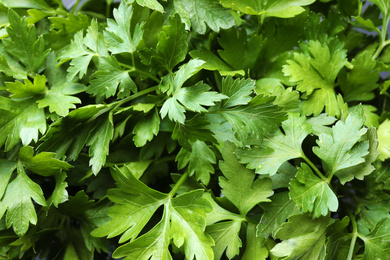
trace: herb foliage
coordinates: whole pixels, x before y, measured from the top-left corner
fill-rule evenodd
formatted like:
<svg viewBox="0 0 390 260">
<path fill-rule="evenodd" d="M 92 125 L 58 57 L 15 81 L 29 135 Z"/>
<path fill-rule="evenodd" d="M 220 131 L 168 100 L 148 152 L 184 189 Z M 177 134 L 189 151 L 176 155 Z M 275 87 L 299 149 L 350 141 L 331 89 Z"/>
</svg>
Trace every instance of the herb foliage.
<svg viewBox="0 0 390 260">
<path fill-rule="evenodd" d="M 380 74 L 390 68 L 390 41 L 387 31 L 390 19 L 390 2 L 383 0 L 360 1 L 356 0 L 223 0 L 219 1 L 207 0 L 124 0 L 120 3 L 92 0 L 81 8 L 65 9 L 60 0 L 0 0 L 0 209 L 0 259 L 104 259 L 111 251 L 113 258 L 146 259 L 390 259 L 390 166 L 389 80 Z M 370 37 L 361 30 L 373 32 Z"/>
</svg>

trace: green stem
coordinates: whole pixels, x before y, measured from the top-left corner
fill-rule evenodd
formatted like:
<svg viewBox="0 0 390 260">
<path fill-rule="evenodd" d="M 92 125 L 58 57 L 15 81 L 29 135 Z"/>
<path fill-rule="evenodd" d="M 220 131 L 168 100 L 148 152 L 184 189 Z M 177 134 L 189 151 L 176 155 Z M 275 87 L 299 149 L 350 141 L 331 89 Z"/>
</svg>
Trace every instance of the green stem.
<svg viewBox="0 0 390 260">
<path fill-rule="evenodd" d="M 119 63 L 122 67 L 127 68 L 132 72 L 136 72 L 142 75 L 155 81 L 155 82 L 159 84 L 160 82 L 160 80 L 156 77 L 150 73 L 145 71 L 143 71 L 139 69 L 134 66 L 129 65 L 124 63 Z"/>
<path fill-rule="evenodd" d="M 378 47 L 374 55 L 373 54 L 373 59 L 377 59 L 381 52 L 382 52 L 383 48 L 390 44 L 390 39 L 388 40 L 386 40 L 387 32 L 388 25 L 390 20 L 390 15 L 384 14 L 383 15 L 383 19 L 382 30 L 380 34 L 379 33 L 379 38 L 380 42 Z"/>
<path fill-rule="evenodd" d="M 302 157 L 305 161 L 316 173 L 319 177 L 328 183 L 330 183 L 330 180 L 327 179 L 315 165 L 311 161 L 308 157 L 305 156 L 307 155 L 302 155 Z"/>
<path fill-rule="evenodd" d="M 358 236 L 358 232 L 357 227 L 356 220 L 354 216 L 352 214 L 348 213 L 349 216 L 351 220 L 353 231 L 352 230 L 353 234 L 351 241 L 349 250 L 347 258 L 347 260 L 352 260 L 356 241 Z"/>
<path fill-rule="evenodd" d="M 176 194 L 178 190 L 181 186 L 186 180 L 188 178 L 188 174 L 186 171 L 181 177 L 178 182 L 177 182 L 173 188 L 169 193 L 169 197 L 171 197 L 171 198 Z"/>
<path fill-rule="evenodd" d="M 71 14 L 73 14 L 76 10 L 79 4 L 80 0 L 77 0 L 77 1 L 73 6 L 71 10 Z"/>
<path fill-rule="evenodd" d="M 166 162 L 173 161 L 176 159 L 176 155 L 170 155 L 172 156 L 168 156 L 160 158 L 159 158 L 153 161 L 152 164 L 155 165 Z"/>
<path fill-rule="evenodd" d="M 107 18 L 110 17 L 111 7 L 111 2 L 108 2 L 106 8 L 106 16 Z"/>
<path fill-rule="evenodd" d="M 110 103 L 108 106 L 109 108 L 114 107 L 113 110 L 115 110 L 115 109 L 123 104 L 135 99 L 152 92 L 156 91 L 158 88 L 158 86 L 156 86 L 154 87 L 148 88 L 139 92 L 136 93 L 128 97 L 116 102 Z"/>
</svg>

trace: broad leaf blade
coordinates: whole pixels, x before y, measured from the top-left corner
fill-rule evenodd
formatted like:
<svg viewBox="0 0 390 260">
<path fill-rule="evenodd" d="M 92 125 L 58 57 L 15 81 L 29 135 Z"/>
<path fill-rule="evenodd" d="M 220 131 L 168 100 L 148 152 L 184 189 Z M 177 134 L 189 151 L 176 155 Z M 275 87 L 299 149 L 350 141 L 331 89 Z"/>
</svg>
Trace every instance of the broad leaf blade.
<svg viewBox="0 0 390 260">
<path fill-rule="evenodd" d="M 266 178 L 262 179 L 255 179 L 256 176 L 254 172 L 246 168 L 244 165 L 240 164 L 234 153 L 236 149 L 232 143 L 226 142 L 223 148 L 222 153 L 224 161 L 220 161 L 219 166 L 224 176 L 219 179 L 220 186 L 222 187 L 222 193 L 239 209 L 240 213 L 244 216 L 256 205 L 261 202 L 265 202 L 270 201 L 268 197 L 272 195 L 273 193 L 271 180 Z"/>
<path fill-rule="evenodd" d="M 338 211 L 339 204 L 338 200 L 336 196 L 329 186 L 327 182 L 314 175 L 314 174 L 308 165 L 302 164 L 297 173 L 296 178 L 291 181 L 289 189 L 290 189 L 290 197 L 296 204 L 302 208 L 303 212 L 310 212 L 315 219 L 321 216 L 328 216 L 329 211 L 334 212 Z"/>
</svg>

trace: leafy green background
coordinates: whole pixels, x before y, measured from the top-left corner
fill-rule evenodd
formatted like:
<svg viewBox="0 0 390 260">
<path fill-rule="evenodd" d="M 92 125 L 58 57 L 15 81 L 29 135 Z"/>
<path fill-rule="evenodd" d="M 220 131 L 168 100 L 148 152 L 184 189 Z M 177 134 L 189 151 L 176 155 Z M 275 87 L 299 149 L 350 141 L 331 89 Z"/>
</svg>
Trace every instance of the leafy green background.
<svg viewBox="0 0 390 260">
<path fill-rule="evenodd" d="M 60 0 L 0 0 L 0 229 L 0 259 L 103 259 L 107 257 L 135 259 L 387 259 L 390 255 L 389 166 L 387 160 L 390 156 L 389 93 L 390 40 L 388 34 L 390 15 L 389 1 L 325 0 L 220 0 L 162 1 L 156 0 L 90 1 L 67 10 Z"/>
</svg>

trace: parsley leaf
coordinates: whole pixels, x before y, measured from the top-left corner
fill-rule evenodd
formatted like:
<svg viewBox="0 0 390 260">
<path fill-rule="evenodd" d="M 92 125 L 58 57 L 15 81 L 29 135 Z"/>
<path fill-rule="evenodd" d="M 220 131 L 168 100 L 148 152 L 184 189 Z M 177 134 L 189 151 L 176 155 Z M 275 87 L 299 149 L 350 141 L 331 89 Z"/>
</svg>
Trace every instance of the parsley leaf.
<svg viewBox="0 0 390 260">
<path fill-rule="evenodd" d="M 43 98 L 37 101 L 39 108 L 49 107 L 49 111 L 53 113 L 54 112 L 60 116 L 66 116 L 69 112 L 70 109 L 76 108 L 75 104 L 80 104 L 81 100 L 73 95 L 77 94 L 86 90 L 86 88 L 83 84 L 71 82 L 68 82 L 66 78 L 66 73 L 62 67 L 55 68 L 55 54 L 50 54 L 47 60 L 47 69 L 46 71 L 48 84 L 50 88 L 46 90 Z"/>
<path fill-rule="evenodd" d="M 8 13 L 8 17 L 11 27 L 8 27 L 7 30 L 9 37 L 3 39 L 3 44 L 7 52 L 15 57 L 23 63 L 29 73 L 36 73 L 41 71 L 44 64 L 45 59 L 51 51 L 49 50 L 45 50 L 44 41 L 42 37 L 37 37 L 36 29 L 35 26 L 28 26 L 27 23 L 26 18 L 21 18 L 14 10 L 10 9 Z"/>
<path fill-rule="evenodd" d="M 323 248 L 325 245 L 325 234 L 327 225 L 329 221 L 327 217 L 321 217 L 317 219 L 312 219 L 309 215 L 304 214 L 300 215 L 294 215 L 290 217 L 287 223 L 283 224 L 276 234 L 276 237 L 283 241 L 274 246 L 271 251 L 272 254 L 277 257 L 283 257 L 287 259 L 301 258 L 305 259 L 317 259 L 323 252 Z"/>
<path fill-rule="evenodd" d="M 119 64 L 116 58 L 111 56 L 112 57 L 100 57 L 98 66 L 99 70 L 93 74 L 95 79 L 91 80 L 86 92 L 98 96 L 107 97 L 114 96 L 119 87 L 118 98 L 124 98 L 130 95 L 131 92 L 137 92 L 137 86 L 129 75 L 129 70 L 123 70 Z"/>
<path fill-rule="evenodd" d="M 362 110 L 361 109 L 356 113 L 351 113 L 344 122 L 338 121 L 332 129 L 332 134 L 321 133 L 317 142 L 318 146 L 313 148 L 313 152 L 323 161 L 323 166 L 328 176 L 338 175 L 338 171 L 365 162 L 364 158 L 368 153 L 369 143 L 365 141 L 360 141 L 360 138 L 366 133 L 367 129 L 362 128 L 364 121 Z"/>
<path fill-rule="evenodd" d="M 0 216 L 2 217 L 7 209 L 6 222 L 7 228 L 13 226 L 13 230 L 17 235 L 22 236 L 26 233 L 29 228 L 29 223 L 36 225 L 37 223 L 37 215 L 33 204 L 32 199 L 41 206 L 47 206 L 41 187 L 30 179 L 25 172 L 22 165 L 18 164 L 18 174 L 16 178 L 9 183 L 5 192 L 4 196 L 0 202 Z"/>
<path fill-rule="evenodd" d="M 316 1 L 314 0 L 272 0 L 268 1 L 256 0 L 246 0 L 242 1 L 234 0 L 222 0 L 221 3 L 224 7 L 231 8 L 238 11 L 242 12 L 246 14 L 255 15 L 263 15 L 266 17 L 273 17 L 288 18 L 293 17 L 301 13 L 305 10 L 302 6 L 310 5 Z"/>
<path fill-rule="evenodd" d="M 108 50 L 114 54 L 121 53 L 134 53 L 143 36 L 142 25 L 138 23 L 135 27 L 133 33 L 130 29 L 130 24 L 128 21 L 132 18 L 133 14 L 133 9 L 132 5 L 128 5 L 124 0 L 113 12 L 114 19 L 107 19 L 107 24 L 108 26 L 104 32 L 104 37 L 106 41 L 108 46 Z"/>
<path fill-rule="evenodd" d="M 339 72 L 347 62 L 346 55 L 346 51 L 343 47 L 342 43 L 334 38 L 329 44 L 311 40 L 307 43 L 301 43 L 300 46 L 304 53 L 294 53 L 294 60 L 287 60 L 288 64 L 283 66 L 283 71 L 285 75 L 290 77 L 290 81 L 297 84 L 297 90 L 301 92 L 305 93 L 304 98 L 307 99 L 302 105 L 303 112 L 307 115 L 319 115 L 325 106 L 326 113 L 331 116 L 340 116 L 340 110 L 334 89 L 334 82 Z"/>
<path fill-rule="evenodd" d="M 289 189 L 291 198 L 296 204 L 302 208 L 303 212 L 310 212 L 314 218 L 318 218 L 322 215 L 326 217 L 329 211 L 336 212 L 339 206 L 338 199 L 325 180 L 322 180 L 313 174 L 312 170 L 310 168 L 307 164 L 302 164 L 297 173 L 295 178 L 291 180 Z"/>
<path fill-rule="evenodd" d="M 230 28 L 234 25 L 234 21 L 233 16 L 229 13 L 227 9 L 223 8 L 220 4 L 214 1 L 210 0 L 174 0 L 173 3 L 174 9 L 181 17 L 181 18 L 189 29 L 191 26 L 197 33 L 201 34 L 205 34 L 207 28 L 206 24 L 214 31 L 219 32 L 220 29 L 226 29 Z"/>
<path fill-rule="evenodd" d="M 39 132 L 43 134 L 46 130 L 46 120 L 44 111 L 39 109 L 36 103 L 36 98 L 31 98 L 23 100 L 13 100 L 0 96 L 0 135 L 0 146 L 5 145 L 5 150 L 9 151 L 21 140 L 23 145 L 29 145 L 33 140 L 37 143 Z"/>
<path fill-rule="evenodd" d="M 191 147 L 191 151 L 189 151 L 184 148 L 183 147 L 177 155 L 176 160 L 178 163 L 178 169 L 183 169 L 188 163 L 188 172 L 190 176 L 195 175 L 197 180 L 199 180 L 203 183 L 207 185 L 210 180 L 210 173 L 214 173 L 215 171 L 214 167 L 211 165 L 216 163 L 216 158 L 214 152 L 202 141 L 196 140 L 198 141 L 193 142 Z"/>
<path fill-rule="evenodd" d="M 270 179 L 255 179 L 255 173 L 241 165 L 234 154 L 236 147 L 231 143 L 226 142 L 223 147 L 222 154 L 224 160 L 220 161 L 219 165 L 224 177 L 220 177 L 219 182 L 222 189 L 222 193 L 239 209 L 241 215 L 246 216 L 249 211 L 256 205 L 261 202 L 271 201 L 267 198 L 273 194 L 272 188 L 272 183 Z M 235 174 L 240 171 L 240 175 Z"/>
<path fill-rule="evenodd" d="M 366 260 L 374 258 L 386 258 L 390 256 L 390 251 L 389 247 L 390 239 L 389 241 L 390 235 L 389 229 L 390 225 L 389 224 L 390 218 L 387 217 L 378 222 L 375 227 L 373 231 L 365 237 L 362 237 L 365 244 L 365 249 L 363 254 L 362 259 Z"/>
<path fill-rule="evenodd" d="M 304 158 L 306 157 L 302 149 L 302 142 L 312 131 L 311 126 L 307 123 L 305 123 L 305 117 L 302 117 L 295 113 L 290 113 L 288 119 L 282 123 L 284 134 L 282 131 L 278 130 L 273 134 L 265 136 L 261 146 L 256 146 L 249 149 L 245 148 L 237 151 L 237 155 L 241 163 L 245 163 L 249 169 L 255 169 L 256 173 L 274 175 L 282 164 L 290 159 L 299 158 Z"/>
</svg>

